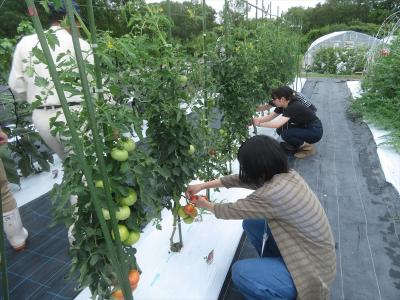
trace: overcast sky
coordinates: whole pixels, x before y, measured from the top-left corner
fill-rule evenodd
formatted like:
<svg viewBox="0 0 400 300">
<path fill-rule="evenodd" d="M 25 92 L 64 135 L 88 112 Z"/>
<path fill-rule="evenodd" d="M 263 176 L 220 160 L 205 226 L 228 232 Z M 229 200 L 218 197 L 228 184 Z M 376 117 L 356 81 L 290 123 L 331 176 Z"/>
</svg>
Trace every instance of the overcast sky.
<svg viewBox="0 0 400 300">
<path fill-rule="evenodd" d="M 286 12 L 290 7 L 300 6 L 305 8 L 310 7 L 315 7 L 319 3 L 323 4 L 326 0 L 264 0 L 264 7 L 266 11 L 270 2 L 272 6 L 272 14 L 277 16 L 277 14 L 281 15 L 282 12 Z M 218 12 L 222 10 L 225 0 L 206 0 L 206 4 L 214 8 Z M 147 3 L 162 2 L 159 0 L 146 0 Z M 249 0 L 248 2 L 256 6 L 257 0 Z M 258 7 L 262 7 L 263 0 L 258 0 Z M 189 0 L 172 0 L 170 1 L 182 2 Z M 251 13 L 250 11 L 250 16 L 256 12 L 254 8 Z M 200 0 L 199 3 L 202 3 L 202 0 Z"/>
</svg>

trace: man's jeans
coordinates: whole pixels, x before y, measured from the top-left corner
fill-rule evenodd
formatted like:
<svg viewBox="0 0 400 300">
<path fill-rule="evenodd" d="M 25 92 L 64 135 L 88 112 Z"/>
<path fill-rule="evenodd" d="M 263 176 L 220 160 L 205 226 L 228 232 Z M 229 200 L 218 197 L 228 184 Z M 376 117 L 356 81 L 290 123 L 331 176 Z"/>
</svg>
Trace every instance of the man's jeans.
<svg viewBox="0 0 400 300">
<path fill-rule="evenodd" d="M 258 258 L 245 259 L 237 261 L 232 267 L 232 279 L 240 291 L 248 300 L 295 299 L 297 294 L 292 278 L 285 264 L 269 228 L 264 219 L 247 219 L 243 221 L 243 228 L 248 238 L 259 254 L 261 254 L 263 241 L 263 236 L 265 232 L 268 236 L 267 240 L 265 243 L 262 257 Z"/>
<path fill-rule="evenodd" d="M 322 126 L 320 122 L 316 122 L 314 127 L 312 123 L 308 128 L 290 127 L 281 131 L 281 138 L 287 143 L 297 148 L 299 148 L 305 142 L 312 144 L 316 143 L 322 138 L 323 132 Z"/>
</svg>

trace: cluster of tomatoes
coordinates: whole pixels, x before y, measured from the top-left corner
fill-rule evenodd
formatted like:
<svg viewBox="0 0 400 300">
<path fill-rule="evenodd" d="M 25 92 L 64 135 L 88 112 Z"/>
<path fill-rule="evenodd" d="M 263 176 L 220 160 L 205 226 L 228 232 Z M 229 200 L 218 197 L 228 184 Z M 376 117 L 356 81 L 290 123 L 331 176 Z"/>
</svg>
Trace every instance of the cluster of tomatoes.
<svg viewBox="0 0 400 300">
<path fill-rule="evenodd" d="M 132 291 L 134 291 L 137 287 L 139 282 L 140 276 L 140 274 L 138 270 L 134 269 L 131 269 L 128 276 L 130 286 Z M 122 290 L 119 288 L 117 288 L 112 294 L 111 300 L 124 300 L 124 298 Z"/>
<path fill-rule="evenodd" d="M 125 139 L 127 140 L 121 140 L 118 144 L 118 146 L 114 147 L 111 151 L 111 156 L 114 160 L 122 162 L 127 160 L 129 156 L 129 153 L 134 151 L 136 147 L 136 145 L 133 140 L 129 139 Z"/>
<path fill-rule="evenodd" d="M 194 205 L 196 201 L 200 199 L 200 198 L 205 200 L 208 201 L 208 197 L 207 196 L 197 195 L 193 195 L 188 199 L 190 203 L 187 203 L 186 205 L 179 207 L 178 212 L 178 214 L 183 220 L 186 224 L 191 224 L 194 220 L 198 214 L 198 210 Z"/>
<path fill-rule="evenodd" d="M 130 217 L 131 213 L 131 208 L 136 202 L 138 197 L 136 191 L 130 188 L 127 196 L 122 198 L 118 199 L 117 204 L 118 202 L 118 207 L 116 210 L 115 216 L 118 221 L 122 221 L 126 220 Z M 124 245 L 130 246 L 134 244 L 139 240 L 140 236 L 140 232 L 134 231 L 129 231 L 126 225 L 119 223 L 118 226 L 120 238 Z M 102 208 L 102 212 L 104 219 L 108 221 L 111 219 L 110 212 L 107 208 Z M 97 188 L 104 188 L 103 181 L 99 180 L 94 183 Z M 114 232 L 111 232 L 112 238 L 115 239 Z"/>
</svg>

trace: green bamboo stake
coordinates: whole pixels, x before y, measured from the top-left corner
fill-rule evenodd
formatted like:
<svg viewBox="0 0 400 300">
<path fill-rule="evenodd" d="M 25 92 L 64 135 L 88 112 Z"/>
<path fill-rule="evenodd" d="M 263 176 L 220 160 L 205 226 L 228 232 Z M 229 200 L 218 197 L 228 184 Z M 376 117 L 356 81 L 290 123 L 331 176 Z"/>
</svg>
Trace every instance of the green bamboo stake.
<svg viewBox="0 0 400 300">
<path fill-rule="evenodd" d="M 27 5 L 29 14 L 32 20 L 35 29 L 37 33 L 40 44 L 48 65 L 49 72 L 52 79 L 63 110 L 64 115 L 71 132 L 71 136 L 75 151 L 87 181 L 88 188 L 91 195 L 97 216 L 106 241 L 107 250 L 108 250 L 112 264 L 116 267 L 117 274 L 119 274 L 122 279 L 121 270 L 117 267 L 120 265 L 115 254 L 115 248 L 111 239 L 111 236 L 106 223 L 103 217 L 100 205 L 95 192 L 95 188 L 92 173 L 87 163 L 84 158 L 84 152 L 78 136 L 76 127 L 60 82 L 58 76 L 54 62 L 52 58 L 51 53 L 44 34 L 40 19 L 39 19 L 35 5 L 33 0 L 25 0 Z M 115 229 L 116 241 L 120 243 L 119 231 Z M 72 11 L 72 6 L 69 0 L 70 9 L 68 10 Z M 130 292 L 128 297 L 132 297 Z"/>
<path fill-rule="evenodd" d="M 204 102 L 206 105 L 206 118 L 208 121 L 208 111 L 209 109 L 207 99 L 208 101 L 207 84 L 207 71 L 206 56 L 207 58 L 206 51 L 206 5 L 206 1 L 204 0 L 202 2 L 203 18 L 202 22 L 203 30 L 203 64 L 204 80 L 203 84 L 204 98 Z"/>
<path fill-rule="evenodd" d="M 264 19 L 264 0 L 262 0 L 261 9 L 262 7 L 261 14 L 261 19 Z"/>
<path fill-rule="evenodd" d="M 93 102 L 91 100 L 91 96 L 89 84 L 86 74 L 85 66 L 79 41 L 79 33 L 75 22 L 74 11 L 71 0 L 66 1 L 67 14 L 70 26 L 72 39 L 77 63 L 79 71 L 86 106 L 88 111 L 90 127 L 92 131 L 94 144 L 99 167 L 102 177 L 106 194 L 107 205 L 110 212 L 112 228 L 113 228 L 114 235 L 119 235 L 118 223 L 115 216 L 115 211 L 111 194 L 111 190 L 104 161 L 104 147 L 100 140 L 100 134 L 96 122 L 95 111 Z M 122 286 L 122 289 L 125 299 L 129 300 L 133 299 L 128 279 L 128 265 L 124 261 L 124 256 L 122 252 L 122 244 L 120 238 L 116 240 L 117 247 L 116 252 L 118 258 L 119 264 L 114 265 L 114 269 L 117 273 L 118 281 Z M 93 202 L 97 215 L 97 217 L 103 221 L 105 226 L 104 229 L 108 229 L 103 217 L 100 203 L 96 198 Z M 103 235 L 105 232 L 109 235 L 109 230 L 103 230 Z M 91 180 L 92 186 L 93 184 L 93 180 Z"/>
<path fill-rule="evenodd" d="M 229 30 L 228 29 L 228 2 L 229 1 L 225 0 L 224 5 L 223 15 L 224 21 L 224 29 L 225 35 L 227 35 Z"/>
<path fill-rule="evenodd" d="M 167 0 L 167 12 L 169 21 L 170 21 L 168 34 L 169 36 L 169 42 L 171 42 L 172 32 L 172 22 L 171 9 L 171 5 L 170 0 Z"/>
<path fill-rule="evenodd" d="M 2 282 L 3 296 L 4 300 L 10 300 L 9 296 L 8 279 L 7 267 L 5 249 L 3 223 L 2 198 L 0 192 L 0 213 L 1 217 L 0 224 L 1 228 L 0 229 L 0 242 L 1 260 L 0 262 L 1 266 L 2 278 Z"/>
<path fill-rule="evenodd" d="M 256 22 L 258 19 L 258 0 L 256 0 Z"/>
<path fill-rule="evenodd" d="M 97 49 L 98 45 L 98 40 L 97 40 L 95 23 L 93 5 L 93 1 L 91 0 L 87 0 L 87 5 L 88 17 L 89 21 L 90 35 L 93 52 L 96 82 L 97 94 L 98 99 L 102 102 L 104 101 L 103 87 L 100 66 L 100 62 Z"/>
<path fill-rule="evenodd" d="M 210 125 L 208 121 L 209 111 L 208 101 L 207 84 L 207 68 L 206 57 L 207 59 L 206 50 L 206 1 L 204 0 L 202 1 L 203 19 L 203 64 L 204 80 L 203 84 L 204 98 L 204 102 L 206 105 L 205 115 L 207 122 L 207 129 Z M 210 199 L 209 194 L 210 196 L 210 191 L 211 190 L 207 189 L 207 193 L 208 199 Z"/>
</svg>

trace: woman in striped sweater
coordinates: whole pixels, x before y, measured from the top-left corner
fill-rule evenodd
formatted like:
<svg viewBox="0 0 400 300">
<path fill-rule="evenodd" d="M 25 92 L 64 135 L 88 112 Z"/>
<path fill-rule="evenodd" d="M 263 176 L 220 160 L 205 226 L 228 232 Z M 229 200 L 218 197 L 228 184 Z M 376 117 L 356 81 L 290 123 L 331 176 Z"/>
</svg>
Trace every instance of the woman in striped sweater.
<svg viewBox="0 0 400 300">
<path fill-rule="evenodd" d="M 304 180 L 297 172 L 288 168 L 287 158 L 277 141 L 267 136 L 254 136 L 245 142 L 239 149 L 238 158 L 240 165 L 239 175 L 231 175 L 203 183 L 188 186 L 186 193 L 188 197 L 204 189 L 222 187 L 228 188 L 235 187 L 241 187 L 255 190 L 252 194 L 233 203 L 224 203 L 216 204 L 200 199 L 195 202 L 195 206 L 205 208 L 214 213 L 217 218 L 226 219 L 243 219 L 243 227 L 247 236 L 260 254 L 260 258 L 245 259 L 237 261 L 232 267 L 232 279 L 246 299 L 283 299 L 316 300 L 328 299 L 330 286 L 334 278 L 336 270 L 336 257 L 333 237 L 327 217 L 318 199 Z"/>
</svg>

